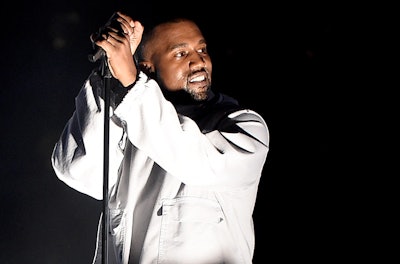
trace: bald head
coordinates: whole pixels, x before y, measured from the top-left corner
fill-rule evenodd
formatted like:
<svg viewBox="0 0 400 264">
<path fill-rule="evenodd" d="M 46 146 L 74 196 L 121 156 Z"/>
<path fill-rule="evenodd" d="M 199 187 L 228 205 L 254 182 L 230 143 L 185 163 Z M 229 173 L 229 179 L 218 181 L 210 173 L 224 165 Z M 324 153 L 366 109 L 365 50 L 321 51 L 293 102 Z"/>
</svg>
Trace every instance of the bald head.
<svg viewBox="0 0 400 264">
<path fill-rule="evenodd" d="M 164 46 L 168 45 L 165 41 L 171 38 L 175 38 L 175 36 L 184 33 L 179 31 L 183 24 L 190 25 L 188 26 L 201 35 L 201 32 L 197 25 L 192 20 L 185 18 L 175 18 L 159 24 L 144 33 L 141 43 L 138 50 L 138 62 L 151 60 L 154 52 L 160 49 L 160 46 Z"/>
</svg>

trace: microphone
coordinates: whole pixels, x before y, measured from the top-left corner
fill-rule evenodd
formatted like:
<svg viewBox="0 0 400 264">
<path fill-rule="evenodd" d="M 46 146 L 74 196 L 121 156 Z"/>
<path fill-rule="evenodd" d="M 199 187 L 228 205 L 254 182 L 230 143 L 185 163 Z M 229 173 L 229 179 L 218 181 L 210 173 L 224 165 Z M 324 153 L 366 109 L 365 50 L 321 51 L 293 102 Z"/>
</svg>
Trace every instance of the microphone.
<svg viewBox="0 0 400 264">
<path fill-rule="evenodd" d="M 90 62 L 95 62 L 99 59 L 104 57 L 106 54 L 104 50 L 100 47 L 95 44 L 95 42 L 99 41 L 104 39 L 103 35 L 109 36 L 108 35 L 109 32 L 112 31 L 116 32 L 122 36 L 123 36 L 123 31 L 121 26 L 117 19 L 119 17 L 117 12 L 114 12 L 104 26 L 100 27 L 98 31 L 92 34 L 90 37 L 92 44 L 92 45 L 95 50 L 94 54 L 90 55 L 88 55 L 88 58 Z"/>
<path fill-rule="evenodd" d="M 94 54 L 90 54 L 89 53 L 88 58 L 90 62 L 95 62 L 100 59 L 106 56 L 106 52 L 102 49 L 103 48 L 97 47 L 97 49 L 95 53 Z"/>
<path fill-rule="evenodd" d="M 104 57 L 106 55 L 104 50 L 102 48 L 98 47 L 97 51 L 93 54 L 91 55 L 90 53 L 88 56 L 89 61 L 91 62 L 95 62 L 99 59 Z"/>
</svg>

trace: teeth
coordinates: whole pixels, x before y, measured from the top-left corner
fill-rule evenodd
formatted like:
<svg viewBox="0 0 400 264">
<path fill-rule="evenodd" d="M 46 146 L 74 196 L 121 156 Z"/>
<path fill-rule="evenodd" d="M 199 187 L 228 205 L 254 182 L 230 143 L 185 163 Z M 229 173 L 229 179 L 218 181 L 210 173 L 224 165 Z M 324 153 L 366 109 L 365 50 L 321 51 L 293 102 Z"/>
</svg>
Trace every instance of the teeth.
<svg viewBox="0 0 400 264">
<path fill-rule="evenodd" d="M 190 82 L 198 82 L 206 80 L 205 79 L 205 77 L 203 76 L 199 76 L 197 77 L 196 77 L 190 80 Z"/>
</svg>

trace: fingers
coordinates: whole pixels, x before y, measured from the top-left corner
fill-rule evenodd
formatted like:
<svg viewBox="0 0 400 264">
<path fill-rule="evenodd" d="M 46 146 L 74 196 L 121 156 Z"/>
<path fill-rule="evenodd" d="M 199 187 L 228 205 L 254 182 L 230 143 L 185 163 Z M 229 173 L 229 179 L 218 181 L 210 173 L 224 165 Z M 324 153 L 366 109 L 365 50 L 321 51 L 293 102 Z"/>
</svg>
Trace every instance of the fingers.
<svg viewBox="0 0 400 264">
<path fill-rule="evenodd" d="M 116 19 L 120 22 L 125 34 L 128 34 L 129 36 L 137 33 L 142 34 L 143 30 L 143 27 L 139 21 L 135 21 L 130 17 L 126 15 L 121 13 L 122 12 L 117 12 L 120 17 L 120 18 Z"/>
<path fill-rule="evenodd" d="M 134 33 L 135 34 L 139 36 L 142 36 L 144 29 L 143 25 L 138 21 L 134 21 L 133 23 L 133 27 Z"/>
<path fill-rule="evenodd" d="M 108 55 L 111 50 L 119 41 L 117 38 L 121 38 L 117 34 L 113 32 L 110 32 L 106 34 L 102 34 L 100 38 L 95 42 L 97 46 L 101 47 L 104 50 Z"/>
<path fill-rule="evenodd" d="M 117 21 L 120 22 L 122 28 L 124 32 L 124 33 L 129 35 L 133 33 L 133 21 L 130 17 L 119 12 L 118 11 L 119 19 L 118 17 Z"/>
<path fill-rule="evenodd" d="M 142 25 L 139 21 L 135 21 L 130 17 L 117 11 L 118 16 L 117 21 L 120 23 L 123 34 L 114 30 L 107 31 L 107 36 L 103 36 L 103 39 L 96 43 L 98 45 L 102 48 L 108 53 L 115 47 L 119 47 L 127 45 L 130 49 L 132 55 L 134 54 L 141 40 L 144 29 Z"/>
<path fill-rule="evenodd" d="M 112 43 L 120 42 L 124 42 L 125 39 L 126 41 L 126 36 L 122 35 L 121 35 L 117 32 L 109 32 L 107 37 L 104 39 L 111 43 L 114 44 Z"/>
<path fill-rule="evenodd" d="M 119 12 L 117 12 L 120 17 L 124 19 L 123 20 L 127 22 L 129 26 L 133 27 L 134 26 L 133 21 L 133 19 L 127 15 L 124 14 L 118 11 Z"/>
</svg>

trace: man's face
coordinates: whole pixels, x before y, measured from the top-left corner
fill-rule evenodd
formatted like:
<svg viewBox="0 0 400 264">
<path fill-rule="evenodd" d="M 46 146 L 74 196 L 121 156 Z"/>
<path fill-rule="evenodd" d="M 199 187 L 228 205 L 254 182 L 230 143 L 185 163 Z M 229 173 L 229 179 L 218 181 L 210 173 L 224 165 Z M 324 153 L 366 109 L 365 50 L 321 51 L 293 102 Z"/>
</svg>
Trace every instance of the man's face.
<svg viewBox="0 0 400 264">
<path fill-rule="evenodd" d="M 182 22 L 165 24 L 158 28 L 157 33 L 157 39 L 153 44 L 153 55 L 151 59 L 154 66 L 157 80 L 164 88 L 170 91 L 175 91 L 184 90 L 190 94 L 195 100 L 203 100 L 207 98 L 207 92 L 211 86 L 212 63 L 207 50 L 207 46 L 204 38 L 198 27 L 194 23 L 187 21 Z"/>
</svg>

